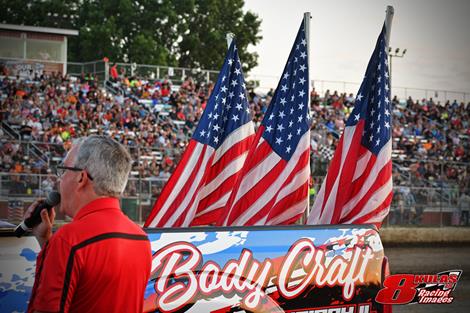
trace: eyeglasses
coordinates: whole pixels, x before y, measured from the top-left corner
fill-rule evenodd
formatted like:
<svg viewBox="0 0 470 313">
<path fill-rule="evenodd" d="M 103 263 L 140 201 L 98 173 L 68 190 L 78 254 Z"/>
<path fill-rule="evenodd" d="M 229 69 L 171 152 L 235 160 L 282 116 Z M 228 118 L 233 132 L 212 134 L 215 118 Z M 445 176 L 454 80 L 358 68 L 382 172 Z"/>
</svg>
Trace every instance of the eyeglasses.
<svg viewBox="0 0 470 313">
<path fill-rule="evenodd" d="M 75 171 L 80 172 L 78 171 L 83 171 L 86 169 L 75 167 L 71 167 L 59 165 L 55 167 L 55 173 L 57 177 L 61 177 L 65 172 L 67 170 Z M 91 180 L 93 180 L 92 176 L 87 172 L 88 178 Z"/>
</svg>

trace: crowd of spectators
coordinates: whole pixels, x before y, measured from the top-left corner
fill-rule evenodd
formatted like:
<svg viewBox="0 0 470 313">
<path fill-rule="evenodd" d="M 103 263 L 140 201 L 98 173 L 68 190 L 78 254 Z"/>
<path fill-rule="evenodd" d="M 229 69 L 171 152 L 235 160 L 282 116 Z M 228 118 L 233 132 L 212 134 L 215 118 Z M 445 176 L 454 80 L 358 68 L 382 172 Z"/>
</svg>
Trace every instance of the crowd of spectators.
<svg viewBox="0 0 470 313">
<path fill-rule="evenodd" d="M 470 149 L 469 141 L 470 135 L 470 103 L 460 103 L 456 101 L 443 103 L 435 102 L 432 98 L 428 99 L 415 100 L 410 97 L 401 101 L 395 96 L 392 101 L 393 109 L 393 153 L 395 181 L 398 185 L 408 178 L 414 186 L 418 186 L 422 183 L 430 182 L 432 186 L 441 186 L 449 181 L 458 181 L 460 188 L 468 188 L 469 175 Z M 354 105 L 355 98 L 352 94 L 346 95 L 328 91 L 322 98 L 314 89 L 311 94 L 313 119 L 312 132 L 312 149 L 319 151 L 322 146 L 326 146 L 334 150 L 338 141 L 339 136 Z M 325 135 L 321 136 L 322 130 Z"/>
<path fill-rule="evenodd" d="M 119 91 L 115 94 L 98 87 L 99 82 L 94 76 L 84 76 L 77 78 L 53 74 L 49 76 L 37 76 L 24 79 L 12 79 L 5 77 L 0 82 L 0 117 L 8 126 L 21 136 L 13 140 L 4 130 L 1 131 L 0 156 L 2 160 L 0 167 L 1 171 L 22 173 L 30 169 L 37 173 L 48 174 L 48 168 L 45 162 L 33 158 L 25 154 L 25 143 L 32 143 L 43 148 L 48 157 L 60 159 L 71 144 L 73 138 L 95 133 L 110 135 L 129 147 L 135 159 L 134 169 L 144 176 L 168 177 L 182 148 L 186 145 L 196 122 L 202 114 L 211 86 L 197 84 L 189 78 L 176 90 L 172 89 L 171 81 L 167 79 L 152 82 L 133 78 L 126 78 L 116 83 Z M 140 158 L 146 156 L 151 156 L 153 151 L 159 152 L 155 158 Z"/>
<path fill-rule="evenodd" d="M 97 77 L 90 75 L 71 77 L 53 74 L 16 78 L 5 77 L 0 80 L 0 119 L 16 132 L 20 134 L 20 138 L 14 139 L 0 127 L 0 172 L 50 174 L 51 170 L 44 158 L 36 157 L 30 153 L 30 143 L 43 150 L 49 161 L 54 160 L 58 162 L 70 146 L 73 138 L 93 134 L 108 134 L 129 147 L 134 159 L 133 175 L 157 180 L 169 177 L 201 116 L 213 87 L 212 83 L 197 82 L 188 77 L 176 87 L 169 78 L 155 80 L 115 75 L 108 89 L 103 88 Z M 468 188 L 470 153 L 469 141 L 470 131 L 469 119 L 470 103 L 449 102 L 441 104 L 429 99 L 417 100 L 410 98 L 400 101 L 396 96 L 393 100 L 393 126 L 394 176 L 396 184 L 407 183 L 406 178 L 442 184 L 449 181 L 456 181 L 461 188 Z M 314 88 L 311 93 L 312 135 L 312 161 L 327 164 L 327 157 L 321 153 L 322 147 L 334 151 L 340 134 L 355 102 L 354 95 L 328 91 L 322 96 Z M 259 126 L 273 95 L 272 89 L 264 96 L 249 89 L 249 102 L 255 126 Z M 314 176 L 323 176 L 326 166 L 315 168 Z M 134 183 L 130 183 L 128 190 L 131 194 L 139 187 Z M 158 193 L 158 188 L 152 191 Z"/>
</svg>

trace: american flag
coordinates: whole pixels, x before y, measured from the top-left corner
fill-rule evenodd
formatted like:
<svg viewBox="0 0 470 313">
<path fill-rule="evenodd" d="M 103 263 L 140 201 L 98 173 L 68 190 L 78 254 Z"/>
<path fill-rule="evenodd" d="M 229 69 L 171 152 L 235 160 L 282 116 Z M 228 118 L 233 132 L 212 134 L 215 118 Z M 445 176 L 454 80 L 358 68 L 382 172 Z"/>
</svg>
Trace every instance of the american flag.
<svg viewBox="0 0 470 313">
<path fill-rule="evenodd" d="M 219 221 L 218 225 L 272 225 L 292 223 L 300 217 L 308 205 L 308 183 L 310 175 L 309 157 L 310 127 L 310 117 L 308 105 L 309 90 L 308 57 L 304 24 L 302 22 L 281 79 L 259 129 L 254 143 L 250 150 L 245 164 L 230 197 L 226 210 Z"/>
<path fill-rule="evenodd" d="M 208 224 L 216 222 L 222 208 L 224 208 L 236 179 L 244 163 L 250 147 L 254 139 L 254 129 L 247 100 L 244 77 L 234 39 L 230 46 L 216 84 L 207 104 L 201 119 L 179 163 L 163 189 L 144 225 L 146 227 L 182 227 L 191 225 Z"/>
<path fill-rule="evenodd" d="M 355 106 L 347 121 L 344 131 L 340 139 L 328 171 L 317 196 L 307 222 L 309 224 L 354 224 L 373 223 L 379 226 L 388 213 L 392 198 L 392 170 L 391 153 L 392 149 L 391 130 L 391 110 L 389 76 L 385 38 L 386 30 L 385 25 L 377 41 L 376 46 L 368 65 L 364 79 L 361 85 L 355 102 Z"/>
</svg>

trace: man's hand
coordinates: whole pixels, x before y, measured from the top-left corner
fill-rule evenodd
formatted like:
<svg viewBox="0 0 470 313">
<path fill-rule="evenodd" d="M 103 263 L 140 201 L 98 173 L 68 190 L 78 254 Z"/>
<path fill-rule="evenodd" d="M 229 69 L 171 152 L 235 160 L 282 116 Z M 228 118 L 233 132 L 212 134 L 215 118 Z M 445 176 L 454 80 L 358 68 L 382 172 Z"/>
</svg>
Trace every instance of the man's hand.
<svg viewBox="0 0 470 313">
<path fill-rule="evenodd" d="M 52 235 L 52 228 L 56 214 L 54 208 L 52 208 L 49 213 L 48 209 L 44 209 L 40 212 L 41 214 L 41 223 L 40 223 L 32 228 L 32 232 L 38 241 L 42 249 L 44 243 L 48 241 Z M 39 203 L 45 199 L 38 199 L 30 205 L 25 214 L 24 219 L 30 217 L 32 213 Z"/>
</svg>

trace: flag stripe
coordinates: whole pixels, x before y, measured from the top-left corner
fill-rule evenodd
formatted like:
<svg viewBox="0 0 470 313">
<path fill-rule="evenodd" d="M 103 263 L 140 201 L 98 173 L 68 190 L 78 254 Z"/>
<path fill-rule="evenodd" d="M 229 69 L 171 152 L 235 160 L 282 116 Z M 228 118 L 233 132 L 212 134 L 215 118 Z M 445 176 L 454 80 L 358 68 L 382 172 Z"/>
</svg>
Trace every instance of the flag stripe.
<svg viewBox="0 0 470 313">
<path fill-rule="evenodd" d="M 359 211 L 359 213 L 354 215 L 351 217 L 347 217 L 345 221 L 349 222 L 353 220 L 358 220 L 382 205 L 386 199 L 392 192 L 393 188 L 392 177 L 390 176 L 388 180 L 383 184 L 369 197 L 365 198 L 367 202 L 363 206 L 371 209 L 368 211 Z"/>
<path fill-rule="evenodd" d="M 194 164 L 193 171 L 189 172 L 191 174 L 184 183 L 184 185 L 179 188 L 179 193 L 173 198 L 168 198 L 172 201 L 165 202 L 160 213 L 160 219 L 155 218 L 155 225 L 151 224 L 150 226 L 154 226 L 158 224 L 163 227 L 166 227 L 167 223 L 166 221 L 173 215 L 178 205 L 183 201 L 186 194 L 187 190 L 189 190 L 194 182 L 194 178 L 198 175 L 201 169 L 201 165 L 204 160 L 205 153 L 207 146 L 206 146 L 199 143 L 196 145 L 201 147 L 201 152 L 198 156 L 197 164 Z"/>
<path fill-rule="evenodd" d="M 220 185 L 239 171 L 243 166 L 243 164 L 247 156 L 247 151 L 241 154 L 237 151 L 235 154 L 235 158 L 224 165 L 219 163 L 217 168 L 212 168 L 214 172 L 218 174 L 215 178 L 210 179 L 210 181 L 208 177 L 208 183 L 201 189 L 200 198 L 203 199 L 209 195 L 215 190 L 220 187 Z"/>
<path fill-rule="evenodd" d="M 280 171 L 275 169 L 283 165 L 278 165 L 282 159 L 275 153 L 273 153 L 269 146 L 267 142 L 262 144 L 256 152 L 258 157 L 265 156 L 264 160 L 254 166 L 245 174 L 241 184 L 236 195 L 234 202 L 235 204 L 248 192 L 253 188 L 260 185 L 260 181 L 266 180 L 265 173 L 268 173 L 272 176 Z M 252 161 L 254 164 L 257 160 L 256 159 Z"/>
<path fill-rule="evenodd" d="M 161 221 L 165 221 L 161 226 L 166 227 L 167 223 L 166 221 L 172 217 L 176 209 L 187 196 L 187 192 L 191 189 L 195 179 L 201 171 L 201 166 L 205 160 L 207 150 L 207 146 L 199 143 L 198 144 L 201 148 L 201 152 L 198 156 L 198 160 L 196 164 L 194 164 L 194 170 L 190 172 L 190 175 L 185 182 L 183 186 L 179 188 L 177 195 L 169 201 L 165 202 L 160 213 L 160 219 L 155 219 L 155 222 L 160 224 Z"/>
<path fill-rule="evenodd" d="M 385 145 L 376 158 L 375 155 L 369 163 L 370 169 L 367 175 L 363 176 L 362 179 L 358 180 L 355 185 L 360 188 L 358 193 L 354 193 L 352 198 L 347 202 L 343 208 L 345 216 L 349 213 L 365 195 L 371 187 L 376 179 L 379 175 L 383 168 L 390 162 L 391 158 L 391 146 L 392 148 L 391 141 Z"/>
<path fill-rule="evenodd" d="M 249 122 L 241 126 L 230 134 L 223 143 L 216 151 L 214 159 L 214 163 L 218 162 L 220 158 L 226 154 L 228 150 L 229 150 L 238 143 L 242 141 L 246 141 L 248 137 L 254 136 L 254 132 L 253 123 Z"/>
<path fill-rule="evenodd" d="M 283 215 L 288 207 L 293 203 L 297 203 L 301 201 L 305 204 L 301 211 L 297 211 L 298 218 L 306 208 L 308 197 L 308 170 L 303 169 L 294 177 L 293 183 L 289 184 L 290 190 L 291 192 L 286 196 L 276 200 L 276 203 L 270 211 L 268 220 L 276 219 L 279 216 Z M 307 176 L 305 175 L 307 172 Z M 293 212 L 290 213 L 293 214 Z"/>
<path fill-rule="evenodd" d="M 284 210 L 283 211 L 282 213 L 267 221 L 266 225 L 276 225 L 289 224 L 293 221 L 292 220 L 296 221 L 306 208 L 308 202 L 306 198 L 302 198 L 299 202 L 295 203 L 290 207 Z M 300 193 L 303 193 L 302 188 L 304 189 L 308 189 L 308 186 L 303 185 L 305 186 L 300 187 Z"/>
<path fill-rule="evenodd" d="M 298 161 L 308 145 L 309 133 L 303 135 L 289 163 L 282 160 L 276 165 L 276 171 L 270 172 L 267 176 L 266 173 L 262 182 L 264 183 L 258 185 L 259 188 L 250 190 L 251 196 L 244 197 L 244 201 L 250 203 L 246 206 L 246 210 L 235 219 L 235 223 L 243 225 L 256 214 L 256 212 L 262 209 L 279 191 L 281 187 L 285 184 L 287 179 L 298 164 Z M 274 173 L 275 180 L 271 179 Z M 262 171 L 259 175 L 263 175 Z"/>
<path fill-rule="evenodd" d="M 284 166 L 286 161 L 282 160 L 274 164 L 267 159 L 268 161 L 262 163 L 274 165 L 268 172 L 263 170 L 264 167 L 257 167 L 256 170 L 251 172 L 257 178 L 261 178 L 254 184 L 244 184 L 239 188 L 243 193 L 232 206 L 232 212 L 238 212 L 238 214 L 231 214 L 231 222 L 233 221 L 238 225 L 244 225 L 247 220 L 241 219 L 245 216 L 249 216 L 248 220 L 250 217 L 257 212 L 250 210 L 255 210 L 253 207 L 254 204 L 265 199 L 259 196 L 265 194 L 272 183 L 274 181 L 283 173 Z M 249 189 L 241 189 L 245 186 L 249 186 Z M 270 154 L 272 155 L 278 156 L 274 152 Z M 252 182 L 249 180 L 245 180 L 245 182 Z"/>
<path fill-rule="evenodd" d="M 334 207 L 336 203 L 337 188 L 339 188 L 340 180 L 345 160 L 347 160 L 346 156 L 350 151 L 351 143 L 356 132 L 356 127 L 345 127 L 343 135 L 340 139 L 337 150 L 335 153 L 328 172 L 332 171 L 331 172 L 332 175 L 327 175 L 326 180 L 326 185 L 324 191 L 325 195 L 323 195 L 323 205 L 321 206 L 320 215 L 321 216 L 327 211 L 328 220 L 332 220 L 334 212 L 333 206 Z"/>
<path fill-rule="evenodd" d="M 364 174 L 365 171 L 370 159 L 372 155 L 372 154 L 369 150 L 365 149 L 361 146 L 361 148 L 365 150 L 365 152 L 359 159 L 357 163 L 356 169 L 354 174 L 353 181 L 355 181 Z"/>
<path fill-rule="evenodd" d="M 260 224 L 260 220 L 268 220 L 280 213 L 285 206 L 277 205 L 277 203 L 286 197 L 286 193 L 288 192 L 296 194 L 296 190 L 300 187 L 298 183 L 303 182 L 305 192 L 299 196 L 307 200 L 308 192 L 308 184 L 310 169 L 309 167 L 305 165 L 309 158 L 310 149 L 307 149 L 297 161 L 294 168 L 288 173 L 289 169 L 284 169 L 283 173 L 288 175 L 284 182 L 280 188 L 276 188 L 276 181 L 274 184 L 276 191 L 266 190 L 262 197 L 266 199 L 265 205 L 262 207 L 255 208 L 256 214 L 251 217 L 247 223 L 247 224 L 252 225 Z M 299 199 L 289 198 L 291 203 L 295 203 Z M 279 195 L 282 191 L 284 195 L 280 199 Z M 282 179 L 283 175 L 279 175 L 278 179 Z M 258 202 L 259 206 L 264 204 Z M 294 180 L 298 177 L 298 181 Z"/>
<path fill-rule="evenodd" d="M 352 221 L 352 223 L 357 224 L 362 224 L 366 223 L 373 224 L 378 228 L 380 228 L 382 224 L 382 222 L 389 213 L 391 201 L 392 203 L 393 193 L 390 193 L 389 196 L 382 205 L 375 210 L 369 213 L 368 215 L 361 218 L 357 220 Z"/>
<path fill-rule="evenodd" d="M 161 207 L 160 211 L 153 210 L 146 223 L 146 227 L 154 227 L 161 221 L 162 217 L 166 212 L 168 208 L 177 196 L 179 192 L 187 182 L 190 176 L 193 175 L 193 171 L 188 171 L 185 169 L 189 168 L 194 169 L 201 158 L 201 152 L 204 147 L 194 140 L 191 139 L 189 143 L 188 147 L 183 156 L 175 171 L 164 187 L 154 207 Z M 151 223 L 147 223 L 149 220 Z"/>
<path fill-rule="evenodd" d="M 359 216 L 360 212 L 364 210 L 365 204 L 369 208 L 370 203 L 368 202 L 370 198 L 388 182 L 392 180 L 391 169 L 392 163 L 390 162 L 385 166 L 383 167 L 381 171 L 377 174 L 376 179 L 371 186 L 367 190 L 365 186 L 365 188 L 361 189 L 361 193 L 364 192 L 360 199 L 352 209 L 348 210 L 344 209 L 344 218 L 341 220 L 350 220 L 354 216 Z"/>
<path fill-rule="evenodd" d="M 361 121 L 354 127 L 346 127 L 350 130 L 345 130 L 345 142 L 347 145 L 345 150 L 348 153 L 344 153 L 342 157 L 342 168 L 341 175 L 338 177 L 339 181 L 338 188 L 342 191 L 336 194 L 333 212 L 332 221 L 333 224 L 339 223 L 339 218 L 340 220 L 342 206 L 346 203 L 349 196 L 352 185 L 351 182 L 353 179 L 354 173 L 356 169 L 356 163 L 348 163 L 345 167 L 345 160 L 357 160 L 360 152 L 360 143 L 362 136 L 365 122 Z"/>
<path fill-rule="evenodd" d="M 339 179 L 335 179 L 334 184 L 331 189 L 332 191 L 328 198 L 324 198 L 324 202 L 326 200 L 324 206 L 319 208 L 320 213 L 319 218 L 320 223 L 330 224 L 332 220 L 334 212 L 334 207 L 336 200 L 336 196 L 338 188 L 339 183 Z M 316 210 L 318 204 L 315 200 L 314 206 L 314 210 Z M 339 173 L 338 176 L 340 175 Z"/>
<path fill-rule="evenodd" d="M 308 168 L 302 165 L 303 162 L 297 165 L 297 169 L 293 171 L 294 176 L 292 180 L 288 179 L 277 195 L 276 198 L 276 204 L 284 198 L 290 194 L 290 190 L 296 190 L 299 186 L 305 185 L 306 181 L 308 182 L 310 172 Z M 305 157 L 309 158 L 309 151 L 304 153 L 301 159 L 304 159 Z"/>
<path fill-rule="evenodd" d="M 231 171 L 235 173 L 237 171 L 241 168 L 235 162 L 242 162 L 243 166 L 249 148 L 251 146 L 253 139 L 252 135 L 244 140 L 237 143 L 230 149 L 216 162 L 211 165 L 209 174 L 207 178 L 209 184 L 213 181 L 217 179 L 220 174 L 231 164 L 236 166 L 237 170 L 235 171 L 232 169 Z"/>
<path fill-rule="evenodd" d="M 232 168 L 238 171 L 229 170 L 225 171 L 209 184 L 202 187 L 199 195 L 198 196 L 198 202 L 195 217 L 194 215 L 195 220 L 190 224 L 194 226 L 199 225 L 203 225 L 214 224 L 219 218 L 220 212 L 210 212 L 225 206 L 238 174 L 238 172 L 242 167 L 243 163 L 246 158 L 246 153 L 235 160 L 236 164 L 232 165 L 228 165 L 227 169 Z"/>
<path fill-rule="evenodd" d="M 250 128 L 242 126 L 244 132 L 237 132 L 238 135 L 246 135 L 247 137 L 242 140 L 230 140 L 233 144 L 232 148 L 225 149 L 225 153 L 222 157 L 220 153 L 218 161 L 213 164 L 209 171 L 209 175 L 206 179 L 206 184 L 202 187 L 198 196 L 198 203 L 195 216 L 196 219 L 190 225 L 206 225 L 215 223 L 219 219 L 220 212 L 211 212 L 206 209 L 212 207 L 211 211 L 222 208 L 228 199 L 225 194 L 231 191 L 239 172 L 242 168 L 247 156 L 249 149 L 253 143 L 254 134 L 249 134 Z M 213 206 L 214 203 L 220 203 L 222 198 L 227 200 L 216 207 Z M 200 211 L 206 211 L 207 216 L 203 217 Z"/>
<path fill-rule="evenodd" d="M 178 220 L 184 220 L 183 224 L 179 223 L 177 224 L 184 227 L 188 226 L 194 216 L 195 212 L 195 208 L 193 204 L 197 195 L 197 192 L 201 187 L 204 182 L 203 176 L 207 175 L 207 171 L 205 171 L 205 167 L 210 163 L 213 156 L 213 152 L 210 146 L 205 146 L 206 149 L 203 160 L 199 166 L 199 170 L 196 175 L 192 181 L 191 187 L 188 189 L 183 189 L 180 194 L 184 197 L 182 201 L 175 201 L 174 204 L 176 205 L 180 204 L 165 224 L 165 227 L 171 227 Z"/>
<path fill-rule="evenodd" d="M 330 180 L 331 181 L 327 182 L 326 189 L 328 191 L 326 194 L 326 198 L 330 197 L 329 193 L 332 192 L 332 187 L 335 183 L 341 176 L 337 174 L 342 172 L 346 156 L 349 151 L 351 144 L 352 139 L 356 130 L 356 127 L 346 127 L 342 136 L 338 144 L 339 149 L 335 154 L 333 158 L 332 163 L 330 166 L 333 175 L 330 175 Z"/>
<path fill-rule="evenodd" d="M 212 211 L 214 211 L 221 208 L 225 205 L 228 200 L 230 195 L 230 191 L 229 191 L 221 197 L 215 202 L 213 203 L 209 206 L 197 213 L 195 217 L 195 221 L 193 221 L 192 225 L 203 225 L 207 223 L 209 222 L 200 222 L 196 220 L 199 219 L 203 220 L 208 213 L 212 214 Z"/>
<path fill-rule="evenodd" d="M 360 197 L 359 193 L 366 187 L 364 186 L 365 182 L 369 179 L 369 174 L 376 170 L 376 167 L 380 165 L 376 163 L 377 157 L 378 156 L 372 155 L 369 161 L 364 170 L 364 175 L 363 175 L 358 178 L 353 182 L 352 187 L 350 191 L 350 198 L 347 204 L 344 205 L 347 205 L 354 198 L 356 197 L 356 195 L 359 199 Z M 345 213 L 349 212 L 351 208 L 347 207 L 345 209 Z M 380 173 L 381 169 L 379 169 Z"/>
</svg>

